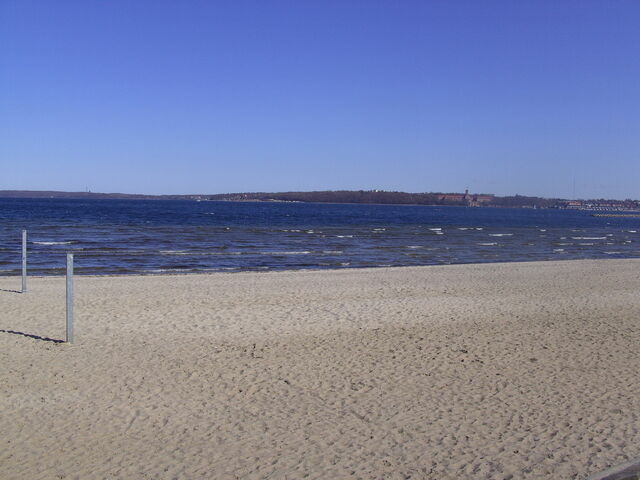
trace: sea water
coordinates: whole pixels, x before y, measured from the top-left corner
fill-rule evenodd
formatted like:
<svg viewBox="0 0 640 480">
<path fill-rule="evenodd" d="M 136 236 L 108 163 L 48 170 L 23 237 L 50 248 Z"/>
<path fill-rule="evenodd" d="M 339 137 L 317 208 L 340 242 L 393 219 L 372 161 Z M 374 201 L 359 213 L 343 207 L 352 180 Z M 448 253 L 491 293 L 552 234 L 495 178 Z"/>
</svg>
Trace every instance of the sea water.
<svg viewBox="0 0 640 480">
<path fill-rule="evenodd" d="M 75 253 L 76 272 L 80 274 L 147 274 L 225 271 L 344 268 L 572 259 L 640 257 L 640 218 L 595 217 L 585 211 L 560 210 L 337 204 L 132 200 L 5 199 L 0 199 L 0 275 L 19 274 L 21 230 L 28 229 L 29 269 L 32 274 L 50 275 L 64 273 L 65 252 Z"/>
</svg>

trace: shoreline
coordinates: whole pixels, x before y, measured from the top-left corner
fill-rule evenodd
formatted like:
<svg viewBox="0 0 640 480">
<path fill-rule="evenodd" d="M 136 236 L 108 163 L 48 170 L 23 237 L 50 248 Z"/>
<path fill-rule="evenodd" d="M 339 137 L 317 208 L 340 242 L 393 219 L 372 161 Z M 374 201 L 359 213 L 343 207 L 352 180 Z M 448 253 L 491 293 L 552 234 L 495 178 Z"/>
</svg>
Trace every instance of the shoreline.
<svg viewBox="0 0 640 480">
<path fill-rule="evenodd" d="M 74 270 L 74 277 L 89 278 L 163 277 L 168 276 L 180 277 L 185 276 L 227 275 L 246 274 L 267 274 L 301 272 L 332 272 L 370 270 L 417 269 L 437 267 L 445 267 L 491 265 L 536 264 L 583 262 L 637 261 L 640 261 L 640 257 L 627 257 L 623 258 L 592 258 L 539 260 L 523 261 L 519 260 L 494 262 L 478 262 L 439 264 L 416 265 L 382 266 L 347 266 L 339 268 L 312 268 L 280 269 L 268 268 L 251 270 L 251 269 L 227 271 L 222 270 L 185 272 L 147 273 L 134 272 L 130 273 L 99 274 L 93 273 L 79 273 Z M 34 274 L 27 275 L 29 279 L 65 278 L 65 273 L 48 275 Z M 16 278 L 22 278 L 19 272 L 14 275 L 0 275 L 0 280 Z"/>
</svg>

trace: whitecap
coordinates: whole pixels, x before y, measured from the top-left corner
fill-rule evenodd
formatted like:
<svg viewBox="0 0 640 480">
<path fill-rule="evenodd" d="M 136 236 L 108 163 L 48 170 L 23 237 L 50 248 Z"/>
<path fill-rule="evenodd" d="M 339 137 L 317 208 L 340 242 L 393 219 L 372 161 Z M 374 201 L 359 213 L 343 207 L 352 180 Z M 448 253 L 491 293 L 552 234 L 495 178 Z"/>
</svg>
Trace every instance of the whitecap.
<svg viewBox="0 0 640 480">
<path fill-rule="evenodd" d="M 39 245 L 62 245 L 76 243 L 72 241 L 34 241 L 31 243 Z"/>
<path fill-rule="evenodd" d="M 477 243 L 477 245 L 484 246 L 495 246 L 498 244 L 495 242 L 479 242 L 481 243 Z"/>
<path fill-rule="evenodd" d="M 311 253 L 310 251 L 267 251 L 265 252 L 259 252 L 260 254 L 265 255 L 303 255 Z"/>
<path fill-rule="evenodd" d="M 146 270 L 149 272 L 158 273 L 175 272 L 194 271 L 194 269 L 190 268 L 167 268 L 161 269 L 163 268 L 159 269 L 154 269 Z"/>
<path fill-rule="evenodd" d="M 512 233 L 497 233 L 493 234 L 489 234 L 489 236 L 498 237 L 507 236 L 511 236 L 514 234 Z"/>
</svg>

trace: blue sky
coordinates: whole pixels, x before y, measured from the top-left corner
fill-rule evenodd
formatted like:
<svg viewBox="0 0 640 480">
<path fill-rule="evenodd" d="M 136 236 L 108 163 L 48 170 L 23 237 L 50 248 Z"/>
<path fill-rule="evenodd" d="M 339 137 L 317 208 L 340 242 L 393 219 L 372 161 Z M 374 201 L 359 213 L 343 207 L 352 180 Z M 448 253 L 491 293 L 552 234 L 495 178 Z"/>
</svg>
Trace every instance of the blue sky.
<svg viewBox="0 0 640 480">
<path fill-rule="evenodd" d="M 0 189 L 44 189 L 144 193 L 205 193 L 329 189 L 381 189 L 411 191 L 463 191 L 569 197 L 580 197 L 640 198 L 640 1 L 614 1 L 390 1 L 263 1 L 0 0 Z"/>
</svg>

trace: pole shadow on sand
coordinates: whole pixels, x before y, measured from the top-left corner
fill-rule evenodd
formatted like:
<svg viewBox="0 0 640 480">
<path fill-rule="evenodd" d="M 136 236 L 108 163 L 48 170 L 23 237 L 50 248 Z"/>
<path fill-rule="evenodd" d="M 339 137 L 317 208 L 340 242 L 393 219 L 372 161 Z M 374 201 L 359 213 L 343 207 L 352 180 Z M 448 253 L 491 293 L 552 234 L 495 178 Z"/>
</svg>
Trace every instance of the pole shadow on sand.
<svg viewBox="0 0 640 480">
<path fill-rule="evenodd" d="M 10 330 L 0 329 L 0 333 L 6 333 L 11 334 L 18 335 L 34 339 L 44 341 L 56 343 L 65 343 L 65 341 L 60 339 L 55 339 L 22 332 Z"/>
</svg>

